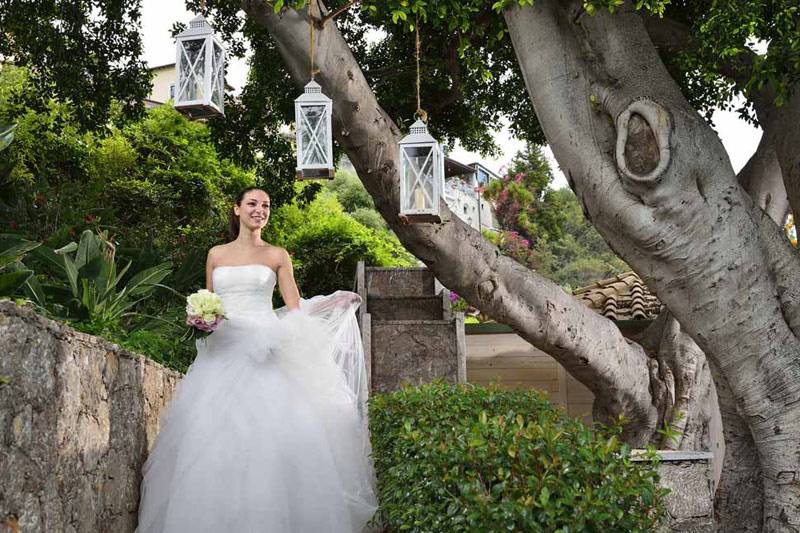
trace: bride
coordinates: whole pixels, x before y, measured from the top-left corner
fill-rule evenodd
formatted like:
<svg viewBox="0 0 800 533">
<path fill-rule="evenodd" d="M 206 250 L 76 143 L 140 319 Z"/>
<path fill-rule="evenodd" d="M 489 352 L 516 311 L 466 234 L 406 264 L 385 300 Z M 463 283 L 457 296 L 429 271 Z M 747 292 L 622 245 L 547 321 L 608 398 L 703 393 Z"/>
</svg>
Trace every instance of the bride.
<svg viewBox="0 0 800 533">
<path fill-rule="evenodd" d="M 206 286 L 222 298 L 227 318 L 207 339 L 197 341 L 197 356 L 176 391 L 163 419 L 161 430 L 144 466 L 138 532 L 360 532 L 376 510 L 366 419 L 366 377 L 360 336 L 354 313 L 361 299 L 355 294 L 343 291 L 302 301 L 295 283 L 290 257 L 284 249 L 268 244 L 260 238 L 270 214 L 270 196 L 258 188 L 247 188 L 237 196 L 231 217 L 231 242 L 209 250 L 206 266 Z M 273 311 L 271 301 L 276 281 L 287 307 Z"/>
</svg>

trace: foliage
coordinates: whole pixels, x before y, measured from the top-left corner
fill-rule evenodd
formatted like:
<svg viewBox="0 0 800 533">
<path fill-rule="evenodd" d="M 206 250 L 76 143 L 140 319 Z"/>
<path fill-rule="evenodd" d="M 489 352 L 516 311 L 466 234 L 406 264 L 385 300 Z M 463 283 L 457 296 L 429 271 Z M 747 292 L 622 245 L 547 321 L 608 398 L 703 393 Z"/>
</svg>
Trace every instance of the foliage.
<svg viewBox="0 0 800 533">
<path fill-rule="evenodd" d="M 343 209 L 359 222 L 365 226 L 379 232 L 388 228 L 387 224 L 375 207 L 373 200 L 355 173 L 349 170 L 339 169 L 336 174 L 335 178 L 327 183 L 325 188 L 336 196 Z"/>
<path fill-rule="evenodd" d="M 14 131 L 17 125 L 15 123 L 10 125 L 0 125 L 0 152 L 6 149 L 13 140 L 14 136 Z"/>
<path fill-rule="evenodd" d="M 795 0 L 739 0 L 720 2 L 716 0 L 688 1 L 673 1 L 665 16 L 685 25 L 691 38 L 682 52 L 663 57 L 672 74 L 690 100 L 709 120 L 715 108 L 732 108 L 736 94 L 745 95 L 744 103 L 738 110 L 745 119 L 756 122 L 751 96 L 768 84 L 772 87 L 774 103 L 779 107 L 786 102 L 800 80 L 800 8 Z"/>
<path fill-rule="evenodd" d="M 294 194 L 295 169 L 296 161 L 293 146 L 287 135 L 281 132 L 281 128 L 294 118 L 293 99 L 285 97 L 296 92 L 278 57 L 274 42 L 264 29 L 252 24 L 246 24 L 244 29 L 251 46 L 250 66 L 248 81 L 238 96 L 227 94 L 225 98 L 225 116 L 215 118 L 209 121 L 211 136 L 220 155 L 244 168 L 253 169 L 257 182 L 268 189 L 274 207 L 291 202 Z"/>
<path fill-rule="evenodd" d="M 0 249 L 0 297 L 6 297 L 11 295 L 21 287 L 28 283 L 34 272 L 24 266 L 21 262 L 24 255 L 34 249 L 41 245 L 37 242 L 33 242 L 22 239 L 21 242 L 16 242 L 15 244 L 4 249 Z"/>
<path fill-rule="evenodd" d="M 273 215 L 265 236 L 270 242 L 284 247 L 292 253 L 296 279 L 303 293 L 308 295 L 329 293 L 339 289 L 353 287 L 356 265 L 361 260 L 376 266 L 409 266 L 415 263 L 412 257 L 400 244 L 394 235 L 384 230 L 375 230 L 366 227 L 345 213 L 334 195 L 324 192 L 304 209 L 295 204 L 279 207 Z"/>
<path fill-rule="evenodd" d="M 602 531 L 652 531 L 664 514 L 663 500 L 666 490 L 658 488 L 654 454 L 650 452 L 651 463 L 632 464 L 629 447 L 619 441 L 620 427 L 594 431 L 550 405 L 541 393 L 530 390 L 506 391 L 440 382 L 374 396 L 370 401 L 370 425 L 380 501 L 379 517 L 393 531 Z"/>
<path fill-rule="evenodd" d="M 6 67 L 0 71 L 0 122 L 19 122 L 14 143 L 4 152 L 0 167 L 0 217 L 13 228 L 54 248 L 61 247 L 85 229 L 106 228 L 116 241 L 122 243 L 117 253 L 132 260 L 142 269 L 167 259 L 180 266 L 191 265 L 203 260 L 205 251 L 225 235 L 230 200 L 239 189 L 256 183 L 254 174 L 219 156 L 206 125 L 190 121 L 168 106 L 149 111 L 145 117 L 119 128 L 112 126 L 96 131 L 80 133 L 73 104 L 52 99 L 44 112 L 17 103 L 16 95 L 35 89 L 26 70 Z M 186 292 L 203 277 L 201 269 L 179 269 L 175 278 L 177 291 Z"/>
<path fill-rule="evenodd" d="M 375 207 L 373 200 L 362 184 L 355 172 L 348 170 L 341 169 L 337 171 L 334 179 L 328 182 L 326 189 L 334 193 L 339 202 L 347 213 L 354 213 L 358 208 L 367 208 L 374 209 Z"/>
<path fill-rule="evenodd" d="M 350 214 L 354 219 L 363 225 L 376 231 L 380 232 L 389 230 L 385 221 L 382 217 L 379 212 L 374 209 L 362 207 L 360 207 Z"/>
<path fill-rule="evenodd" d="M 523 238 L 534 243 L 543 240 L 547 241 L 557 239 L 561 236 L 561 227 L 564 221 L 562 207 L 558 202 L 559 198 L 549 186 L 552 180 L 552 173 L 540 146 L 528 144 L 525 149 L 517 154 L 512 160 L 506 173 L 501 180 L 493 180 L 486 189 L 485 197 L 494 203 L 499 225 L 505 229 L 516 232 Z"/>
<path fill-rule="evenodd" d="M 502 179 L 493 181 L 486 189 L 485 196 L 493 202 L 500 227 L 500 232 L 484 232 L 484 237 L 498 247 L 501 253 L 553 280 L 562 286 L 579 287 L 629 269 L 627 265 L 612 252 L 600 235 L 585 218 L 575 195 L 568 189 L 554 190 L 550 188 L 552 174 L 547 160 L 538 146 L 528 145 L 525 150 L 516 155 Z"/>
<path fill-rule="evenodd" d="M 551 255 L 546 240 L 540 238 L 534 243 L 522 236 L 515 230 L 509 230 L 504 228 L 497 232 L 484 231 L 484 237 L 498 248 L 502 254 L 510 257 L 526 267 L 537 271 L 541 274 L 547 276 L 552 275 L 552 266 L 554 259 Z"/>
<path fill-rule="evenodd" d="M 16 65 L 29 67 L 33 73 L 34 90 L 18 94 L 20 101 L 40 111 L 47 109 L 49 100 L 53 96 L 79 104 L 75 108 L 76 118 L 82 129 L 104 126 L 113 114 L 114 101 L 121 102 L 121 114 L 127 117 L 136 117 L 142 112 L 144 100 L 150 92 L 150 75 L 143 60 L 140 27 L 141 0 L 92 0 L 78 3 L 68 0 L 0 0 L 0 58 L 12 58 Z"/>
<path fill-rule="evenodd" d="M 126 279 L 126 274 L 131 265 L 131 260 L 118 272 L 115 257 L 115 246 L 108 238 L 106 232 L 95 233 L 85 229 L 78 244 L 73 242 L 57 250 L 40 249 L 41 256 L 60 268 L 67 283 L 68 291 L 64 291 L 63 284 L 46 285 L 43 293 L 65 311 L 65 317 L 83 319 L 100 328 L 113 327 L 140 302 L 149 296 L 171 271 L 172 264 L 168 262 L 143 270 Z M 42 300 L 36 303 L 45 306 L 48 302 Z"/>
<path fill-rule="evenodd" d="M 561 238 L 548 244 L 548 249 L 553 261 L 551 268 L 551 278 L 558 284 L 575 288 L 585 286 L 598 280 L 606 278 L 614 274 L 630 270 L 630 267 L 613 252 L 600 234 L 587 220 L 575 195 L 571 190 L 565 188 L 557 190 L 553 193 L 565 216 Z"/>
</svg>

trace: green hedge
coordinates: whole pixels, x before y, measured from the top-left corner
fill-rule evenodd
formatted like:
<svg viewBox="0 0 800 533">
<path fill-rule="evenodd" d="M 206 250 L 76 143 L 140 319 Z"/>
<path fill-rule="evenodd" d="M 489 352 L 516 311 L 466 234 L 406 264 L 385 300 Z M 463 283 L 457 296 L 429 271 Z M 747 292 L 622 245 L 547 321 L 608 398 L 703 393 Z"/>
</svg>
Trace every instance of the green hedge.
<svg viewBox="0 0 800 533">
<path fill-rule="evenodd" d="M 597 432 L 553 407 L 541 394 L 533 391 L 503 391 L 466 385 L 455 386 L 440 382 L 373 397 L 370 402 L 370 425 L 380 501 L 379 519 L 391 531 L 447 532 L 474 531 L 578 532 L 583 531 L 651 531 L 662 518 L 664 489 L 658 488 L 654 453 L 652 463 L 631 463 L 629 447 L 619 441 L 619 427 Z"/>
</svg>

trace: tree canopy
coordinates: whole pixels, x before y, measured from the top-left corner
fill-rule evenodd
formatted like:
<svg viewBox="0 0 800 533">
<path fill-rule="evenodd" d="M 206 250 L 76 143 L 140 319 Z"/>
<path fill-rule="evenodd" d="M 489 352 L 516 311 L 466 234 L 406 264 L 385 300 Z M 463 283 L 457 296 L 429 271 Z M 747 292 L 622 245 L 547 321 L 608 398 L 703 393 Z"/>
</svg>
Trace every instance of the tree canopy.
<svg viewBox="0 0 800 533">
<path fill-rule="evenodd" d="M 41 109 L 53 95 L 80 105 L 74 110 L 82 128 L 102 127 L 110 118 L 112 102 L 121 102 L 124 117 L 135 117 L 141 114 L 144 100 L 150 92 L 150 75 L 142 58 L 141 26 L 141 0 L 92 0 L 81 2 L 66 0 L 0 0 L 0 60 L 12 62 L 29 68 L 37 89 L 21 95 L 29 104 L 37 102 Z"/>
</svg>

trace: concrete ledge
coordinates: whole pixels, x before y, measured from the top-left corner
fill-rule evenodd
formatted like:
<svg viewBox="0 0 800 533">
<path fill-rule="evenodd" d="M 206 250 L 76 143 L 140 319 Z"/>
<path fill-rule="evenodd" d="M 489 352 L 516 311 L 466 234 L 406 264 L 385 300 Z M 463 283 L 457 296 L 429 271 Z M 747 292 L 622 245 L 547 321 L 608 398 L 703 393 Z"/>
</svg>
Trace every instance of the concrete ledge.
<svg viewBox="0 0 800 533">
<path fill-rule="evenodd" d="M 704 460 L 711 461 L 715 455 L 709 451 L 684 451 L 662 450 L 657 450 L 656 453 L 658 455 L 661 462 L 680 461 L 699 461 Z M 645 461 L 649 460 L 645 457 L 646 451 L 637 449 L 631 451 L 631 461 Z"/>
</svg>

